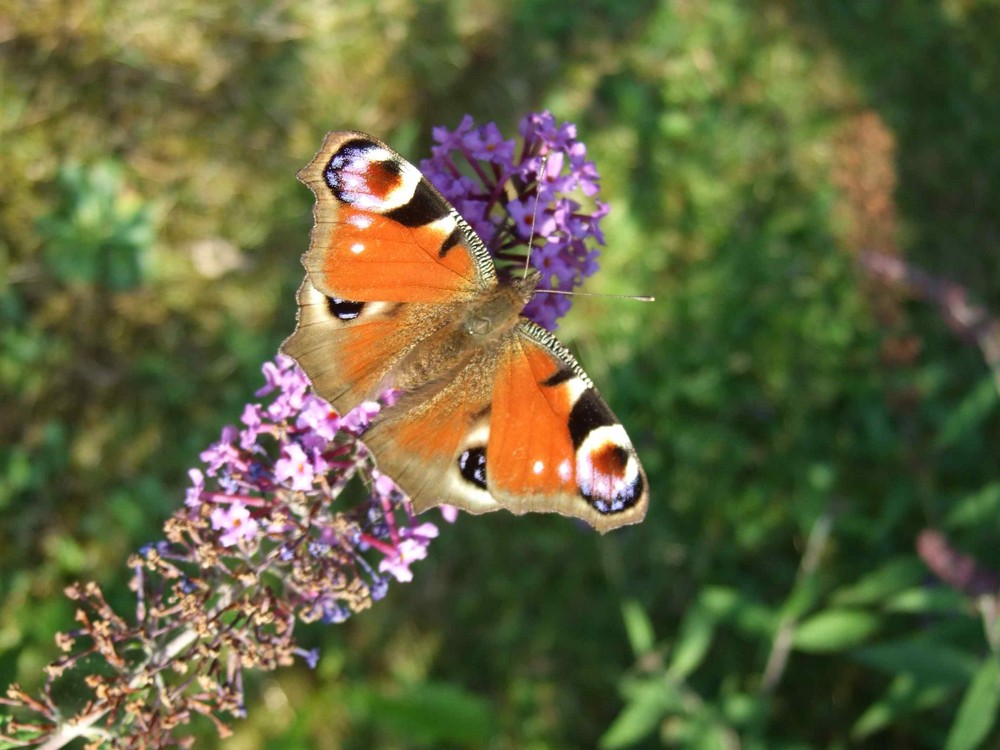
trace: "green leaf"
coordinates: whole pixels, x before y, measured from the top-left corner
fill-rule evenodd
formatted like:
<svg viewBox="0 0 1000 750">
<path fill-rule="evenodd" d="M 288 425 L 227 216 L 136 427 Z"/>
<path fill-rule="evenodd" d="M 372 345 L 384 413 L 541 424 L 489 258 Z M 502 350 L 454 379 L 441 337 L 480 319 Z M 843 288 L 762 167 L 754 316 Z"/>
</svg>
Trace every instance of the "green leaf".
<svg viewBox="0 0 1000 750">
<path fill-rule="evenodd" d="M 663 744 L 669 747 L 681 747 L 693 750 L 722 750 L 735 744 L 733 735 L 724 724 L 720 724 L 713 711 L 706 707 L 678 717 L 667 726 L 661 738 Z"/>
<path fill-rule="evenodd" d="M 36 226 L 45 243 L 43 256 L 54 277 L 61 282 L 88 285 L 98 283 L 113 290 L 129 290 L 143 282 L 144 257 L 155 239 L 151 207 L 129 191 L 122 177 L 123 170 L 119 164 L 107 161 L 90 166 L 69 163 L 61 168 L 58 179 L 60 198 L 59 205 L 36 221 Z"/>
<path fill-rule="evenodd" d="M 750 727 L 764 720 L 768 710 L 768 699 L 757 694 L 735 692 L 721 694 L 718 698 L 719 707 L 722 718 L 732 727 Z"/>
<path fill-rule="evenodd" d="M 901 674 L 894 679 L 883 697 L 869 706 L 857 720 L 851 730 L 851 739 L 860 740 L 895 723 L 904 716 L 937 706 L 945 702 L 954 691 L 954 686 L 941 684 L 929 685 L 922 683 L 912 674 Z"/>
<path fill-rule="evenodd" d="M 923 613 L 966 613 L 969 609 L 969 602 L 962 594 L 950 588 L 941 587 L 929 588 L 918 586 L 899 593 L 886 602 L 886 610 L 894 612 Z"/>
<path fill-rule="evenodd" d="M 703 606 L 696 604 L 684 615 L 672 652 L 667 674 L 676 679 L 684 679 L 697 668 L 704 658 L 711 644 L 714 633 L 715 622 Z"/>
<path fill-rule="evenodd" d="M 912 674 L 918 679 L 928 684 L 951 685 L 967 683 L 976 671 L 977 660 L 966 652 L 928 638 L 893 641 L 863 647 L 852 652 L 852 656 L 860 662 L 894 675 Z"/>
<path fill-rule="evenodd" d="M 600 739 L 599 746 L 607 750 L 629 746 L 653 733 L 666 714 L 681 709 L 681 700 L 675 689 L 668 681 L 661 679 L 650 679 L 630 685 L 627 697 L 628 701 L 625 707 Z"/>
<path fill-rule="evenodd" d="M 946 522 L 946 526 L 972 527 L 993 522 L 1000 514 L 1000 482 L 991 482 L 978 491 L 965 496 L 952 503 Z"/>
<path fill-rule="evenodd" d="M 724 587 L 714 586 L 705 588 L 698 601 L 717 622 L 731 622 L 746 635 L 759 636 L 770 639 L 779 619 L 777 613 L 771 608 L 763 605 L 735 589 Z"/>
<path fill-rule="evenodd" d="M 702 591 L 698 601 L 704 608 L 718 620 L 728 620 L 736 610 L 740 608 L 745 602 L 745 596 L 736 589 L 720 586 L 706 586 Z"/>
<path fill-rule="evenodd" d="M 832 602 L 840 606 L 880 605 L 889 597 L 902 590 L 918 585 L 926 574 L 926 568 L 917 558 L 909 557 L 897 558 L 878 568 L 854 583 L 834 591 L 829 597 Z"/>
<path fill-rule="evenodd" d="M 795 631 L 793 642 L 794 648 L 800 651 L 819 653 L 840 651 L 866 641 L 881 626 L 881 620 L 877 615 L 867 612 L 845 609 L 833 609 L 818 613 L 802 622 Z"/>
<path fill-rule="evenodd" d="M 423 683 L 409 688 L 397 694 L 387 694 L 373 689 L 359 694 L 362 703 L 358 707 L 371 721 L 390 728 L 410 742 L 415 741 L 436 745 L 446 741 L 480 745 L 485 744 L 496 732 L 496 722 L 486 701 L 458 686 L 444 683 Z"/>
<path fill-rule="evenodd" d="M 637 656 L 650 652 L 655 644 L 655 634 L 650 619 L 641 605 L 636 600 L 630 599 L 622 603 L 622 615 L 627 634 L 633 653 Z"/>
<path fill-rule="evenodd" d="M 948 447 L 962 437 L 968 434 L 988 416 L 997 406 L 999 396 L 993 376 L 990 374 L 982 379 L 975 387 L 950 414 L 940 429 L 935 445 L 938 450 Z"/>
<path fill-rule="evenodd" d="M 1000 661 L 991 656 L 986 659 L 973 679 L 962 700 L 956 717 L 947 737 L 945 750 L 972 750 L 980 745 L 996 722 L 998 709 L 1000 705 Z"/>
<path fill-rule="evenodd" d="M 19 726 L 15 732 L 9 726 L 15 719 L 10 716 L 0 716 L 0 733 L 14 741 L 7 741 L 0 738 L 0 750 L 11 750 L 39 744 L 45 740 L 47 736 L 42 729 L 31 727 Z"/>
</svg>

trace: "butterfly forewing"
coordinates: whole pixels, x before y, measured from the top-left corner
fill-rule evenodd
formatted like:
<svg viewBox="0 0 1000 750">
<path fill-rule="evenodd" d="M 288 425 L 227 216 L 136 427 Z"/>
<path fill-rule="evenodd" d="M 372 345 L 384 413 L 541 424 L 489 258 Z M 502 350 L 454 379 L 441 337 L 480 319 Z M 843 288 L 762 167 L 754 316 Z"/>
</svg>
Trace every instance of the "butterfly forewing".
<svg viewBox="0 0 1000 750">
<path fill-rule="evenodd" d="M 495 270 L 484 245 L 459 215 L 420 172 L 382 142 L 359 132 L 330 133 L 316 158 L 299 173 L 299 177 L 317 196 L 310 248 L 303 261 L 315 286 L 327 296 L 350 301 L 445 302 L 468 299 L 496 284 Z"/>
<path fill-rule="evenodd" d="M 602 531 L 643 520 L 648 502 L 648 485 L 637 455 L 625 431 L 571 354 L 548 332 L 528 320 L 523 320 L 498 371 L 492 407 L 497 417 L 491 427 L 487 464 L 491 493 L 501 504 L 521 504 L 521 511 L 545 510 L 580 518 Z"/>
</svg>

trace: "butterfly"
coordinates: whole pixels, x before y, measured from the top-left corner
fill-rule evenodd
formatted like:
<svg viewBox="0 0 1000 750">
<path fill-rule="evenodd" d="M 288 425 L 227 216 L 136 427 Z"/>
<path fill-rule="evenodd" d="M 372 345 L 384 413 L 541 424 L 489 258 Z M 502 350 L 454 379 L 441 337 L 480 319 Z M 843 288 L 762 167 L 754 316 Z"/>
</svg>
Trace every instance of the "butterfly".
<svg viewBox="0 0 1000 750">
<path fill-rule="evenodd" d="M 482 239 L 418 170 L 380 140 L 360 132 L 330 132 L 318 154 L 297 176 L 316 196 L 309 249 L 302 258 L 307 274 L 299 290 L 297 328 L 281 347 L 306 372 L 315 392 L 342 414 L 391 387 L 399 390 L 398 400 L 384 408 L 363 437 L 379 468 L 408 494 L 417 513 L 445 502 L 476 514 L 503 508 L 515 513 L 552 512 L 582 519 L 601 532 L 643 520 L 648 504 L 648 481 L 626 432 L 572 355 L 551 333 L 521 314 L 540 280 L 539 272 L 508 279 L 499 275 Z"/>
</svg>

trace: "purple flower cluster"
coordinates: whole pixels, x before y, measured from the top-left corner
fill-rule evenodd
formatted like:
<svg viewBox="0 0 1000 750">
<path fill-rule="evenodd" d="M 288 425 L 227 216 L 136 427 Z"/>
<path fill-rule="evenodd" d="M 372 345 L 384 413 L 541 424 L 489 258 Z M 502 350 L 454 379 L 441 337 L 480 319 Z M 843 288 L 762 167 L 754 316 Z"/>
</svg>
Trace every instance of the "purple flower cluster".
<svg viewBox="0 0 1000 750">
<path fill-rule="evenodd" d="M 224 718 L 245 716 L 242 669 L 271 670 L 301 658 L 314 667 L 319 654 L 299 648 L 294 637 L 297 621 L 339 623 L 386 595 L 390 580 L 410 581 L 412 563 L 424 558 L 438 527 L 426 520 L 416 522 L 407 499 L 391 479 L 375 470 L 369 452 L 358 439 L 381 407 L 370 401 L 341 416 L 310 391 L 308 380 L 291 359 L 281 356 L 263 366 L 266 384 L 257 394 L 268 399 L 246 405 L 239 428 L 227 426 L 218 441 L 201 454 L 203 467 L 192 469 L 184 503 L 164 525 L 165 540 L 147 546 L 130 560 L 137 600 L 134 623 L 114 612 L 97 584 L 75 585 L 66 591 L 77 607 L 77 628 L 56 638 L 65 655 L 47 667 L 48 681 L 39 700 L 13 685 L 0 702 L 35 717 L 34 723 L 10 722 L 0 728 L 35 743 L 57 748 L 79 737 L 89 738 L 94 748 L 109 736 L 122 740 L 116 747 L 143 748 L 191 745 L 176 733 L 196 714 L 209 717 L 224 737 L 229 731 Z M 82 672 L 93 697 L 69 713 L 52 700 L 53 684 L 69 671 Z M 368 486 L 367 499 L 348 506 L 338 496 L 356 475 Z M 444 518 L 453 522 L 457 511 L 448 508 Z"/>
<path fill-rule="evenodd" d="M 307 378 L 292 359 L 280 355 L 262 367 L 267 384 L 255 395 L 271 397 L 269 404 L 251 403 L 244 408 L 241 428 L 226 426 L 219 440 L 201 454 L 206 470 L 192 469 L 186 504 L 192 514 L 207 512 L 221 548 L 237 548 L 243 554 L 268 556 L 268 549 L 280 549 L 278 557 L 287 563 L 299 556 L 309 558 L 308 567 L 322 567 L 322 560 L 330 561 L 341 573 L 347 564 L 358 581 L 363 581 L 373 600 L 382 597 L 387 589 L 386 572 L 400 581 L 412 580 L 409 564 L 426 556 L 427 545 L 439 532 L 432 522 L 416 523 L 406 498 L 390 479 L 373 468 L 370 456 L 358 438 L 381 409 L 377 402 L 366 402 L 342 416 L 312 392 Z M 297 590 L 305 619 L 343 620 L 354 607 L 341 600 L 338 591 L 324 591 L 322 586 Z M 359 472 L 370 487 L 369 502 L 352 510 L 331 505 L 348 481 Z M 206 486 L 206 475 L 216 486 L 211 492 Z"/>
<path fill-rule="evenodd" d="M 455 130 L 434 127 L 432 157 L 421 161 L 420 168 L 485 241 L 501 272 L 516 273 L 524 266 L 525 256 L 530 252 L 530 264 L 541 272 L 540 290 L 570 291 L 597 270 L 598 251 L 590 246 L 605 244 L 599 221 L 608 213 L 608 205 L 597 200 L 599 176 L 593 162 L 586 159 L 586 146 L 576 139 L 576 127 L 571 123 L 558 124 L 549 112 L 528 114 L 519 124 L 520 148 L 513 140 L 504 139 L 495 123 L 476 127 L 472 116 L 465 116 Z M 552 331 L 571 305 L 570 297 L 558 294 L 538 294 L 527 306 L 524 314 Z M 584 200 L 591 206 L 588 211 L 579 200 Z"/>
</svg>

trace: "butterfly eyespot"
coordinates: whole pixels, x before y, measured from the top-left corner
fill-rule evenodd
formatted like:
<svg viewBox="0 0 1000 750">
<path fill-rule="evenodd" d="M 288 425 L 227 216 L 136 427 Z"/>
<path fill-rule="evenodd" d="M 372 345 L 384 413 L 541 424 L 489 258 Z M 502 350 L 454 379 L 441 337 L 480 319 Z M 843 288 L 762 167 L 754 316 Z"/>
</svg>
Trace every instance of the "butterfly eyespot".
<svg viewBox="0 0 1000 750">
<path fill-rule="evenodd" d="M 355 139 L 343 144 L 339 150 L 332 156 L 327 167 L 324 171 L 324 178 L 339 199 L 349 204 L 364 203 L 367 197 L 383 197 L 399 186 L 403 167 L 392 159 L 392 155 L 370 142 L 362 139 Z"/>
<path fill-rule="evenodd" d="M 333 297 L 327 297 L 327 307 L 331 315 L 342 321 L 352 320 L 358 317 L 365 304 L 364 302 L 356 302 L 340 299 Z"/>
<path fill-rule="evenodd" d="M 463 479 L 483 490 L 487 489 L 486 478 L 486 451 L 485 447 L 476 447 L 464 451 L 459 457 L 458 461 L 460 473 Z"/>
<path fill-rule="evenodd" d="M 620 513 L 634 506 L 644 496 L 645 482 L 636 458 L 623 428 L 618 424 L 601 426 L 590 431 L 578 450 L 576 466 L 578 487 L 583 498 L 600 513 L 606 515 Z"/>
<path fill-rule="evenodd" d="M 610 476 L 620 476 L 624 474 L 629 457 L 627 450 L 618 445 L 606 445 L 591 454 L 590 460 L 596 472 L 602 474 Z"/>
</svg>

